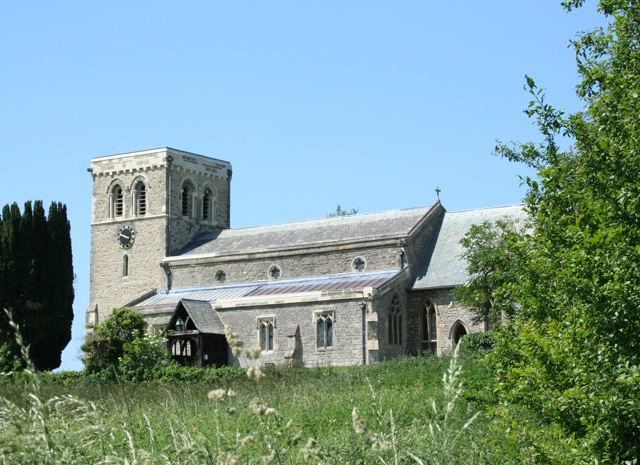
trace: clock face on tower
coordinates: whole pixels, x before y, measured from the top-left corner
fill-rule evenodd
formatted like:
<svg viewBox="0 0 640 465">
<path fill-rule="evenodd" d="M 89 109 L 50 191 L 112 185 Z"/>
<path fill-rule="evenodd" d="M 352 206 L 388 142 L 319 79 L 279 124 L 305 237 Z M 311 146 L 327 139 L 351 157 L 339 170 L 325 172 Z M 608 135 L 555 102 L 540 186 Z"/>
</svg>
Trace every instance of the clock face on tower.
<svg viewBox="0 0 640 465">
<path fill-rule="evenodd" d="M 122 248 L 127 249 L 133 245 L 135 236 L 134 229 L 130 226 L 126 226 L 119 229 L 118 239 L 118 243 Z"/>
</svg>

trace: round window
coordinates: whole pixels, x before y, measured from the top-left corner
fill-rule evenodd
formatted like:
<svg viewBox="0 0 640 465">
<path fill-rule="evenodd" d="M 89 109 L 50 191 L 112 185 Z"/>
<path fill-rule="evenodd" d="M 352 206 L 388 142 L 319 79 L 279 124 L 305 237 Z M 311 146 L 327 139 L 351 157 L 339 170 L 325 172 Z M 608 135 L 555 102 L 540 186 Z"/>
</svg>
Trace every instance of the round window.
<svg viewBox="0 0 640 465">
<path fill-rule="evenodd" d="M 354 259 L 352 263 L 352 267 L 355 271 L 360 272 L 361 272 L 365 271 L 366 265 L 365 261 L 362 257 L 358 257 Z"/>
<path fill-rule="evenodd" d="M 279 267 L 276 265 L 274 265 L 269 268 L 269 273 L 268 271 L 269 278 L 275 280 L 279 279 L 281 275 L 281 271 Z"/>
</svg>

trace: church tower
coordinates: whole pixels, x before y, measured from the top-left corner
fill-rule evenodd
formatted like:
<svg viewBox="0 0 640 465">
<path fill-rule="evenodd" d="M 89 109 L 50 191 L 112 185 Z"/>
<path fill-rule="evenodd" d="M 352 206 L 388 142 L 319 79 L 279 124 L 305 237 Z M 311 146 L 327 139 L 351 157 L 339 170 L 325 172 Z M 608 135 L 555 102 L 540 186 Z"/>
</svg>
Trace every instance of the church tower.
<svg viewBox="0 0 640 465">
<path fill-rule="evenodd" d="M 165 147 L 158 149 L 94 158 L 89 169 L 93 179 L 90 267 L 90 300 L 86 316 L 87 323 L 99 324 L 112 313 L 113 309 L 127 305 L 154 290 L 167 288 L 168 277 L 160 266 L 162 260 L 178 251 L 199 234 L 230 227 L 230 186 L 232 167 L 228 162 Z"/>
</svg>

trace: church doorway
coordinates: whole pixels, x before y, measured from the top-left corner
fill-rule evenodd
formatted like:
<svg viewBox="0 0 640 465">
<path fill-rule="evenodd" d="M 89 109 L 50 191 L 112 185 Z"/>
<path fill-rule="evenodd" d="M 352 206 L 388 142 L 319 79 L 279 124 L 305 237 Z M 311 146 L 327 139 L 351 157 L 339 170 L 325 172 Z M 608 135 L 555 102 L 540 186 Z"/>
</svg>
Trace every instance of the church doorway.
<svg viewBox="0 0 640 465">
<path fill-rule="evenodd" d="M 459 320 L 453 330 L 452 339 L 454 346 L 458 344 L 463 336 L 467 335 L 467 331 L 465 327 L 462 323 Z"/>
</svg>

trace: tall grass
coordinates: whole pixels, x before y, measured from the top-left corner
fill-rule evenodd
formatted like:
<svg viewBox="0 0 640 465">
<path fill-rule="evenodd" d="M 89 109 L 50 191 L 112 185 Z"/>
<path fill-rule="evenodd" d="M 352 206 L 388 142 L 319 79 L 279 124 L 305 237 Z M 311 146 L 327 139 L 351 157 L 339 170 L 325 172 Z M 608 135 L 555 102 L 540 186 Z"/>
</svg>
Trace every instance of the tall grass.
<svg viewBox="0 0 640 465">
<path fill-rule="evenodd" d="M 81 384 L 73 386 L 42 382 L 30 365 L 27 371 L 28 383 L 4 386 L 0 411 L 0 463 L 130 463 L 186 463 L 230 464 L 285 463 L 386 463 L 497 463 L 485 445 L 488 428 L 475 413 L 480 406 L 470 404 L 463 396 L 461 358 L 457 352 L 451 357 L 406 358 L 364 367 L 299 369 L 278 367 L 265 370 L 249 370 L 244 378 L 222 378 L 214 383 Z M 465 369 L 475 379 L 487 379 L 483 369 L 471 359 L 464 359 Z M 28 352 L 20 340 L 24 356 L 28 361 Z"/>
</svg>

